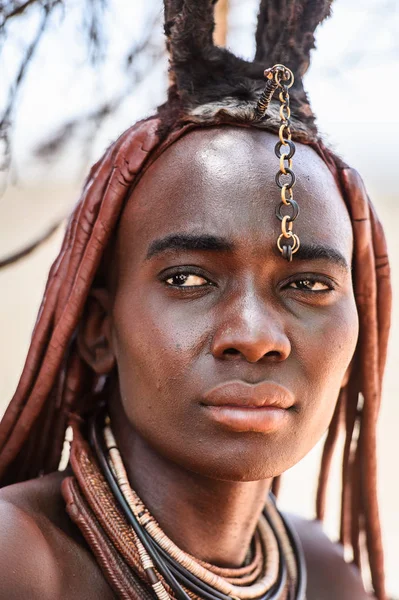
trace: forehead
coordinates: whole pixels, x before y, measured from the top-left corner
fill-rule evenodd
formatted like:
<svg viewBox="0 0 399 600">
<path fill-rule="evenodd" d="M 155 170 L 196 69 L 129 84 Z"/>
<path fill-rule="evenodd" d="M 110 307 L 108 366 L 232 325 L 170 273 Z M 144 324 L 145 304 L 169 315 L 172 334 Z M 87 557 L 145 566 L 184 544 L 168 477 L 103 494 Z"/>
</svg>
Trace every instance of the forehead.
<svg viewBox="0 0 399 600">
<path fill-rule="evenodd" d="M 154 239 L 173 233 L 203 233 L 231 238 L 233 242 L 274 248 L 281 226 L 274 212 L 280 201 L 280 191 L 275 182 L 275 176 L 279 168 L 279 162 L 274 152 L 277 136 L 268 132 L 236 127 L 216 127 L 211 129 L 195 130 L 182 138 L 165 151 L 147 171 L 128 200 L 121 222 L 118 240 L 125 245 L 126 240 L 135 240 L 135 251 L 145 251 L 145 245 Z M 294 225 L 294 230 L 305 243 L 326 245 L 340 251 L 350 264 L 352 251 L 352 230 L 348 213 L 334 178 L 326 165 L 313 149 L 303 144 L 297 144 L 293 167 L 296 178 L 294 196 L 300 207 L 300 214 Z"/>
</svg>

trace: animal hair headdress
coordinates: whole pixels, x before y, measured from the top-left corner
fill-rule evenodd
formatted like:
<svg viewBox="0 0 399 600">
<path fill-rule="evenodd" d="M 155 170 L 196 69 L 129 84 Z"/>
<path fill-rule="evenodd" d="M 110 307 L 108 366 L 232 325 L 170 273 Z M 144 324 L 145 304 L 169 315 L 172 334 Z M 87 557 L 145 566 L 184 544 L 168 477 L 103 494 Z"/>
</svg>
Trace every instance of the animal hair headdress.
<svg viewBox="0 0 399 600">
<path fill-rule="evenodd" d="M 126 201 L 140 177 L 165 149 L 192 128 L 219 125 L 253 126 L 275 132 L 278 128 L 278 111 L 273 101 L 264 119 L 256 118 L 255 106 L 265 84 L 263 73 L 265 68 L 276 63 L 284 63 L 295 73 L 295 84 L 291 90 L 292 138 L 311 145 L 328 165 L 337 181 L 351 217 L 354 237 L 353 284 L 360 324 L 360 335 L 349 380 L 340 393 L 323 451 L 316 505 L 317 518 L 324 519 L 327 484 L 332 458 L 338 442 L 343 438 L 341 528 L 340 541 L 352 554 L 355 563 L 360 566 L 364 555 L 368 557 L 374 590 L 378 600 L 385 600 L 383 561 L 376 483 L 376 425 L 381 395 L 381 385 L 386 356 L 391 300 L 389 269 L 384 234 L 358 174 L 339 160 L 320 140 L 302 79 L 308 68 L 316 26 L 330 14 L 331 0 L 261 0 L 256 36 L 256 53 L 254 62 L 245 61 L 213 43 L 214 8 L 212 0 L 165 0 L 165 31 L 170 59 L 170 84 L 167 101 L 154 116 L 135 125 L 124 133 L 92 168 L 79 201 L 69 220 L 61 250 L 51 269 L 22 376 L 0 426 L 0 484 L 4 485 L 32 478 L 57 469 L 60 461 L 65 431 L 72 414 L 84 417 L 90 412 L 99 381 L 77 352 L 76 335 L 86 300 Z"/>
</svg>

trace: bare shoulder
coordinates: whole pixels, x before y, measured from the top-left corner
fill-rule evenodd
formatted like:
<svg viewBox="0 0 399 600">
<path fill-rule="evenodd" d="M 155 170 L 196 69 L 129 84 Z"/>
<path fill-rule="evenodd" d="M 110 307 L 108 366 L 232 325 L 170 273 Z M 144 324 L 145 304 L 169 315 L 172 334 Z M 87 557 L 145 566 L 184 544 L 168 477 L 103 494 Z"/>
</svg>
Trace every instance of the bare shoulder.
<svg viewBox="0 0 399 600">
<path fill-rule="evenodd" d="M 345 562 L 342 547 L 338 544 L 331 541 L 325 534 L 319 521 L 310 521 L 294 515 L 286 515 L 298 534 L 302 544 L 307 565 L 308 577 L 308 587 L 307 600 L 345 600 L 366 600 L 371 598 L 364 590 L 359 571 L 353 566 Z"/>
<path fill-rule="evenodd" d="M 60 488 L 63 476 L 60 472 L 42 478 L 7 487 L 0 491 L 0 529 L 1 533 L 0 556 L 0 597 L 12 600 L 20 600 L 28 598 L 35 600 L 82 598 L 92 599 L 100 597 L 108 600 L 114 597 L 79 532 L 67 516 Z"/>
<path fill-rule="evenodd" d="M 16 599 L 30 596 L 34 599 L 39 598 L 39 595 L 45 599 L 55 595 L 56 582 L 54 577 L 56 570 L 52 555 L 47 542 L 35 520 L 17 506 L 0 496 L 0 527 L 1 533 L 0 556 L 0 597 Z"/>
</svg>

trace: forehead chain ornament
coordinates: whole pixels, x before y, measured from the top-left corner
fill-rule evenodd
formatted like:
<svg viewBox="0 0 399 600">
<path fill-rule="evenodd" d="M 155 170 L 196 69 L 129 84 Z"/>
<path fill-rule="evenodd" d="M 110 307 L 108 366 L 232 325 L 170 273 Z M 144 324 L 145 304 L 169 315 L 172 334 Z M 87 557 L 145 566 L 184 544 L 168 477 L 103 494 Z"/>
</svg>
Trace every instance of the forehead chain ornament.
<svg viewBox="0 0 399 600">
<path fill-rule="evenodd" d="M 276 209 L 276 215 L 281 223 L 281 232 L 277 241 L 277 246 L 283 257 L 291 263 L 293 254 L 297 252 L 300 246 L 300 241 L 297 235 L 293 233 L 293 223 L 299 215 L 299 207 L 293 196 L 293 189 L 296 179 L 292 167 L 292 159 L 296 150 L 295 145 L 291 138 L 290 119 L 290 105 L 289 88 L 294 84 L 294 76 L 291 70 L 280 63 L 270 68 L 265 70 L 264 74 L 267 80 L 265 88 L 258 101 L 256 111 L 259 119 L 265 115 L 275 91 L 279 89 L 280 108 L 279 113 L 280 117 L 279 140 L 275 147 L 275 153 L 279 161 L 280 168 L 276 175 L 275 180 L 281 191 L 281 202 Z M 289 212 L 283 214 L 285 207 L 289 207 Z M 281 180 L 285 175 L 285 183 Z M 283 153 L 280 151 L 284 147 Z"/>
</svg>

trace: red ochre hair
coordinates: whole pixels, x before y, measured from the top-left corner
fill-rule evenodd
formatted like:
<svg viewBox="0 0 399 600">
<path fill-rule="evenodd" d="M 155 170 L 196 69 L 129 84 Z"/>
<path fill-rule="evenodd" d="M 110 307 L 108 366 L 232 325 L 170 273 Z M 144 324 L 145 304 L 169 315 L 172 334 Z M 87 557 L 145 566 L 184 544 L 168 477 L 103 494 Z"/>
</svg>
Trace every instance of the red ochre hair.
<svg viewBox="0 0 399 600">
<path fill-rule="evenodd" d="M 361 568 L 367 556 L 376 598 L 385 600 L 383 556 L 377 494 L 376 431 L 390 322 L 391 296 L 389 268 L 384 234 L 358 174 L 339 160 L 319 139 L 312 112 L 302 84 L 302 76 L 307 70 L 316 27 L 329 14 L 331 1 L 324 0 L 262 0 L 256 34 L 257 48 L 254 62 L 246 62 L 213 44 L 213 1 L 165 0 L 165 30 L 170 58 L 171 83 L 166 104 L 160 107 L 156 116 L 135 125 L 122 135 L 91 170 L 80 199 L 69 220 L 61 250 L 51 269 L 21 379 L 0 425 L 0 486 L 23 481 L 58 469 L 66 429 L 72 415 L 86 416 L 92 409 L 100 381 L 77 352 L 76 334 L 86 301 L 126 201 L 142 174 L 170 144 L 195 127 L 220 125 L 253 126 L 275 132 L 278 125 L 277 109 L 273 102 L 265 120 L 257 120 L 255 110 L 257 100 L 264 86 L 263 69 L 276 63 L 285 63 L 296 74 L 296 83 L 291 92 L 293 138 L 312 146 L 324 160 L 334 175 L 349 211 L 354 234 L 353 283 L 360 325 L 360 334 L 348 382 L 341 390 L 323 449 L 316 503 L 317 518 L 324 519 L 328 478 L 333 455 L 339 441 L 343 438 L 341 525 L 340 542 L 352 552 L 354 562 Z"/>
</svg>

